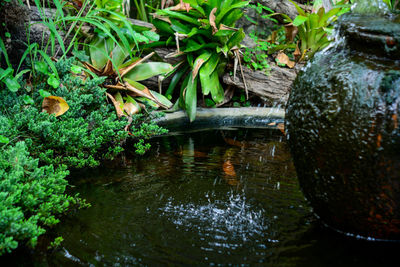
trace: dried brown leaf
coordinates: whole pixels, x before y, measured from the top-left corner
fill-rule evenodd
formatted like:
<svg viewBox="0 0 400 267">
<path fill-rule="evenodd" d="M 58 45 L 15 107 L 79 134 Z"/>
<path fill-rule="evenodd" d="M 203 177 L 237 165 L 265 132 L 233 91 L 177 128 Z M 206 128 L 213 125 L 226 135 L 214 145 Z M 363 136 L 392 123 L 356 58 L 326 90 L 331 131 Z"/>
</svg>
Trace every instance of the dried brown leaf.
<svg viewBox="0 0 400 267">
<path fill-rule="evenodd" d="M 211 24 L 213 34 L 214 34 L 219 31 L 218 30 L 218 29 L 215 22 L 216 17 L 215 14 L 217 10 L 216 6 L 210 13 L 209 18 L 210 26 Z"/>
<path fill-rule="evenodd" d="M 298 28 L 291 23 L 284 25 L 286 34 L 286 40 L 290 42 L 293 42 L 298 32 Z"/>
<path fill-rule="evenodd" d="M 120 106 L 120 103 L 117 101 L 115 99 L 111 94 L 107 93 L 106 94 L 109 99 L 110 99 L 114 106 L 117 114 L 118 118 L 122 117 L 124 114 L 124 113 Z"/>
<path fill-rule="evenodd" d="M 295 62 L 290 60 L 288 56 L 284 53 L 283 52 L 279 52 L 276 58 L 276 59 L 278 62 L 279 63 L 287 65 L 290 68 L 294 68 L 295 64 Z"/>
<path fill-rule="evenodd" d="M 57 117 L 60 116 L 66 112 L 69 108 L 69 106 L 65 100 L 61 97 L 55 96 L 44 97 L 42 104 L 42 112 L 44 111 L 48 113 L 49 114 L 53 114 Z"/>
<path fill-rule="evenodd" d="M 179 1 L 181 2 L 175 6 L 171 7 L 170 10 L 175 11 L 185 11 L 190 12 L 188 11 L 192 9 L 192 7 L 187 3 L 183 3 L 183 1 Z"/>
</svg>

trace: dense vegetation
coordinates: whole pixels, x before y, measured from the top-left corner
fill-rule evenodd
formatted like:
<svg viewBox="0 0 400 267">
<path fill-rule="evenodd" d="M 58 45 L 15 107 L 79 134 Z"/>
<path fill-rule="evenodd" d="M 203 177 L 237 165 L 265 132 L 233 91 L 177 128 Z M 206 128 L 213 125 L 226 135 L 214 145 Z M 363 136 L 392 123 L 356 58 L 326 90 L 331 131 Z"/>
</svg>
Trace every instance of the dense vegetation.
<svg viewBox="0 0 400 267">
<path fill-rule="evenodd" d="M 35 246 L 39 236 L 45 232 L 45 228 L 57 223 L 61 215 L 74 205 L 80 206 L 84 202 L 77 197 L 66 195 L 68 169 L 98 166 L 102 160 L 112 159 L 126 148 L 126 140 L 130 138 L 137 153 L 142 154 L 150 147 L 143 140 L 166 132 L 153 123 L 149 112 L 156 108 L 172 108 L 171 100 L 176 101 L 172 111 L 181 108 L 186 110 L 191 120 L 195 119 L 199 96 L 203 99 L 206 106 L 214 107 L 226 101 L 224 88 L 220 78 L 230 64 L 240 68 L 242 60 L 255 69 L 267 69 L 269 60 L 273 57 L 279 65 L 293 67 L 295 63 L 309 59 L 316 52 L 329 44 L 328 36 L 332 30 L 333 24 L 340 15 L 349 11 L 349 1 L 334 1 L 330 10 L 321 7 L 321 1 L 310 1 L 314 6 L 315 12 L 304 11 L 296 2 L 292 1 L 300 14 L 294 19 L 263 6 L 257 1 L 252 1 L 250 8 L 256 9 L 258 15 L 275 23 L 274 27 L 266 37 L 256 32 L 251 34 L 257 44 L 256 48 L 241 50 L 240 44 L 245 36 L 242 29 L 235 28 L 236 23 L 244 14 L 243 9 L 248 5 L 248 1 L 233 0 L 131 1 L 131 10 L 123 0 L 90 1 L 65 1 L 55 0 L 46 2 L 47 7 L 56 8 L 55 16 L 46 14 L 40 1 L 26 1 L 38 7 L 42 25 L 48 28 L 48 37 L 36 43 L 28 39 L 19 41 L 26 44 L 26 51 L 17 60 L 18 64 L 12 63 L 7 53 L 7 39 L 12 38 L 5 23 L 1 24 L 0 39 L 0 255 L 16 248 L 19 243 Z M 152 52 L 147 54 L 148 50 L 157 46 L 175 46 L 177 51 L 168 57 L 182 56 L 182 60 L 174 66 L 163 62 L 144 62 L 154 58 Z M 157 75 L 170 76 L 172 80 L 166 92 L 155 92 L 140 82 Z M 135 18 L 154 23 L 155 29 L 132 25 L 127 19 L 127 13 Z M 24 5 L 23 1 L 0 0 L 0 9 L 7 5 Z M 392 10 L 399 9 L 398 0 L 382 0 Z"/>
</svg>

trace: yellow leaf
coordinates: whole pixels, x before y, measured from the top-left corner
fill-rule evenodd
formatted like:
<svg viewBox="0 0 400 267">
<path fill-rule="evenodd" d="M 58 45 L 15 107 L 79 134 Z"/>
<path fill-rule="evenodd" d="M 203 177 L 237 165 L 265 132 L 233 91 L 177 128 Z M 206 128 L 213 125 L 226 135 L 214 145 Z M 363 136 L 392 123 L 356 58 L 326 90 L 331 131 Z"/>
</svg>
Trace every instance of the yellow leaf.
<svg viewBox="0 0 400 267">
<path fill-rule="evenodd" d="M 276 59 L 278 62 L 279 63 L 287 65 L 290 68 L 294 68 L 295 64 L 295 62 L 290 60 L 288 56 L 284 53 L 283 52 L 279 52 L 276 58 Z"/>
<path fill-rule="evenodd" d="M 65 100 L 61 97 L 55 96 L 44 97 L 42 104 L 42 112 L 44 111 L 50 114 L 54 114 L 56 117 L 60 116 L 66 112 L 69 108 L 69 106 Z"/>
</svg>

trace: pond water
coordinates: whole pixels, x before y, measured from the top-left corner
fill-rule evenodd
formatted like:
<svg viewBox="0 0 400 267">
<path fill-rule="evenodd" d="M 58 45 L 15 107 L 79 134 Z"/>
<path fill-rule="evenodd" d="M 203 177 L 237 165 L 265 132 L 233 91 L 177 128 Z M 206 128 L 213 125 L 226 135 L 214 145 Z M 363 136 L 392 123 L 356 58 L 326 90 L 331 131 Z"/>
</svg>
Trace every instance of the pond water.
<svg viewBox="0 0 400 267">
<path fill-rule="evenodd" d="M 66 266 L 189 265 L 252 265 L 275 266 L 393 266 L 398 265 L 397 253 L 400 247 L 398 243 L 371 242 L 343 236 L 323 226 L 315 219 L 300 190 L 290 155 L 281 131 L 268 129 L 226 129 L 195 132 L 157 138 L 152 141 L 152 151 L 143 157 L 126 156 L 124 160 L 107 164 L 101 168 L 84 172 L 72 177 L 72 192 L 79 192 L 92 206 L 69 215 L 51 232 L 50 236 L 62 236 L 65 240 L 58 249 L 49 251 L 39 248 L 34 251 L 21 250 L 0 259 L 5 265 Z"/>
</svg>

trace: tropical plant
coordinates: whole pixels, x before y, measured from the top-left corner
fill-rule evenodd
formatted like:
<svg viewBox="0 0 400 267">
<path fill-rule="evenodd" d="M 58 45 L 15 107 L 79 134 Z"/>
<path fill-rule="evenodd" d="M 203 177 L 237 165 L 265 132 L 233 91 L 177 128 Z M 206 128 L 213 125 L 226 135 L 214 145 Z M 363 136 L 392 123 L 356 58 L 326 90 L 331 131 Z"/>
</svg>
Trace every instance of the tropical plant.
<svg viewBox="0 0 400 267">
<path fill-rule="evenodd" d="M 296 8 L 299 14 L 294 20 L 284 14 L 280 14 L 286 18 L 286 21 L 297 27 L 299 40 L 300 40 L 300 50 L 302 57 L 307 59 L 312 57 L 316 52 L 327 46 L 330 42 L 328 35 L 332 33 L 333 29 L 332 24 L 337 20 L 340 15 L 350 11 L 350 6 L 345 4 L 348 1 L 344 0 L 336 4 L 336 6 L 330 10 L 326 12 L 324 7 L 321 7 L 313 13 L 307 13 L 297 4 L 294 1 L 290 0 Z"/>
<path fill-rule="evenodd" d="M 154 15 L 153 23 L 158 30 L 163 42 L 157 44 L 166 45 L 175 45 L 177 51 L 167 56 L 172 57 L 182 56 L 184 59 L 177 67 L 171 82 L 166 92 L 167 99 L 172 99 L 173 92 L 181 81 L 181 88 L 176 106 L 186 110 L 191 122 L 195 119 L 196 115 L 197 97 L 197 86 L 200 81 L 203 96 L 212 95 L 210 100 L 218 104 L 224 100 L 224 90 L 220 82 L 220 77 L 224 72 L 229 57 L 234 56 L 240 61 L 238 52 L 241 42 L 245 36 L 243 30 L 234 28 L 236 21 L 243 16 L 243 12 L 241 8 L 247 5 L 249 1 L 233 0 L 224 0 L 220 1 L 216 0 L 185 0 L 177 5 L 169 8 L 157 11 Z"/>
<path fill-rule="evenodd" d="M 172 107 L 172 103 L 162 95 L 154 91 L 150 90 L 145 86 L 139 82 L 158 75 L 165 74 L 173 70 L 173 68 L 170 64 L 161 62 L 146 62 L 154 53 L 149 54 L 143 58 L 131 57 L 130 52 L 126 50 L 119 45 L 114 43 L 112 39 L 97 37 L 88 50 L 89 61 L 83 61 L 84 66 L 88 68 L 90 72 L 98 76 L 103 76 L 107 77 L 103 86 L 108 88 L 110 92 L 115 92 L 114 95 L 107 93 L 107 95 L 113 103 L 120 118 L 122 115 L 130 116 L 137 113 L 141 110 L 141 106 L 135 101 L 138 100 L 155 108 L 161 107 L 167 109 Z M 158 40 L 158 34 L 154 37 Z"/>
<path fill-rule="evenodd" d="M 382 0 L 389 8 L 389 9 L 393 11 L 400 8 L 400 6 L 397 4 L 399 4 L 399 0 Z"/>
</svg>

